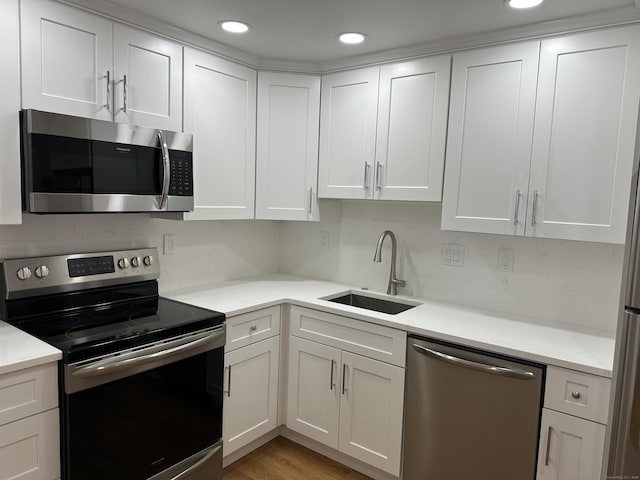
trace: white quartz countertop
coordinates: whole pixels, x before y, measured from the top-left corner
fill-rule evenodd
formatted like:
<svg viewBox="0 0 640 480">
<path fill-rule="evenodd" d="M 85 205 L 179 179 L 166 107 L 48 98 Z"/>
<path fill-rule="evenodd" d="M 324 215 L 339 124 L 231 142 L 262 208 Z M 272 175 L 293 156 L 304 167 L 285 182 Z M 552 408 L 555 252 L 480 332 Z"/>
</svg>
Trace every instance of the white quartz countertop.
<svg viewBox="0 0 640 480">
<path fill-rule="evenodd" d="M 0 321 L 0 375 L 22 369 L 57 361 L 63 357 L 61 351 L 50 345 L 30 335 L 15 327 L 4 322 Z"/>
<path fill-rule="evenodd" d="M 441 303 L 414 297 L 395 297 L 413 302 L 422 302 L 419 306 L 395 315 L 391 315 L 326 301 L 319 298 L 345 291 L 358 289 L 348 285 L 285 275 L 275 274 L 191 288 L 162 292 L 163 296 L 202 307 L 223 312 L 229 317 L 261 308 L 286 303 L 320 310 L 404 330 L 408 332 L 542 363 L 608 377 L 612 375 L 615 339 L 595 332 L 579 331 L 537 319 L 497 312 L 492 312 L 459 305 Z"/>
</svg>

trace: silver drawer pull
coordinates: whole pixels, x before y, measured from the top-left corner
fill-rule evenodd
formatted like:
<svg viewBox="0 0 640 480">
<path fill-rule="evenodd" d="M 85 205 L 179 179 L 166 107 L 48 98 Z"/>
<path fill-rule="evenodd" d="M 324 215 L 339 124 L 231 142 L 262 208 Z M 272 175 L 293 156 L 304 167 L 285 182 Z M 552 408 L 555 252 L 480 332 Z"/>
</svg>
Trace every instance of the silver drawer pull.
<svg viewBox="0 0 640 480">
<path fill-rule="evenodd" d="M 581 395 L 579 391 L 572 391 L 571 394 L 572 398 L 577 399 L 575 400 L 580 399 Z"/>
<path fill-rule="evenodd" d="M 550 447 L 551 439 L 552 427 L 550 426 L 548 427 L 547 436 L 547 442 L 546 447 L 545 460 L 544 465 L 548 467 L 550 456 Z"/>
<path fill-rule="evenodd" d="M 256 332 L 257 330 L 257 325 L 251 325 L 250 328 L 250 332 Z"/>
</svg>

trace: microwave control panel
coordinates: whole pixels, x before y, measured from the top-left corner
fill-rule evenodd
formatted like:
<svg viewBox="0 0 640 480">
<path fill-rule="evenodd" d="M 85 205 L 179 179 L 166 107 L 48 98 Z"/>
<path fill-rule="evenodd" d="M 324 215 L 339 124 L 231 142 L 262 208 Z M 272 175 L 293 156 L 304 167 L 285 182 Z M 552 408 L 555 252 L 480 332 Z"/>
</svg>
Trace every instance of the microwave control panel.
<svg viewBox="0 0 640 480">
<path fill-rule="evenodd" d="M 193 175 L 192 158 L 191 153 L 175 151 L 170 151 L 170 166 L 171 164 L 169 195 L 182 196 L 193 196 Z"/>
</svg>

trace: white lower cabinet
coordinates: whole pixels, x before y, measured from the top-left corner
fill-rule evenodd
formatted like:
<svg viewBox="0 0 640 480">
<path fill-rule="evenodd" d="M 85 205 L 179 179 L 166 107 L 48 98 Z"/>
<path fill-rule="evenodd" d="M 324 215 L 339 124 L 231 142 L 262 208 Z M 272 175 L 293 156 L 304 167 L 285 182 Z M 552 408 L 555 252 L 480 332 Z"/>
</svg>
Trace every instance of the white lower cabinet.
<svg viewBox="0 0 640 480">
<path fill-rule="evenodd" d="M 610 379 L 571 370 L 549 366 L 547 372 L 544 406 L 542 416 L 540 435 L 537 480 L 598 480 L 602 478 L 602 473 L 610 384 Z"/>
<path fill-rule="evenodd" d="M 537 480 L 599 480 L 601 476 L 606 427 L 601 424 L 544 408 L 542 417 Z"/>
<path fill-rule="evenodd" d="M 60 448 L 59 437 L 59 418 L 58 408 L 51 410 L 16 421 L 0 427 L 0 480 L 53 480 L 60 477 L 60 469 L 59 452 Z"/>
<path fill-rule="evenodd" d="M 271 307 L 227 319 L 227 343 L 224 361 L 225 366 L 224 387 L 223 430 L 223 454 L 226 456 L 253 441 L 277 427 L 280 343 L 280 307 Z"/>
<path fill-rule="evenodd" d="M 399 476 L 400 469 L 404 392 L 404 368 L 327 345 L 295 336 L 302 317 L 309 319 L 314 318 L 316 326 L 325 325 L 332 333 L 327 342 L 341 342 L 342 325 L 338 322 L 342 319 L 346 336 L 359 326 L 364 327 L 369 324 L 355 320 L 300 308 L 292 307 L 291 336 L 289 340 L 289 363 L 287 421 L 288 428 L 395 476 Z M 404 333 L 387 328 L 391 336 Z"/>
<path fill-rule="evenodd" d="M 47 365 L 21 370 L 0 375 L 0 480 L 53 480 L 60 477 L 60 452 L 59 417 L 57 387 L 57 365 L 53 363 Z"/>
</svg>

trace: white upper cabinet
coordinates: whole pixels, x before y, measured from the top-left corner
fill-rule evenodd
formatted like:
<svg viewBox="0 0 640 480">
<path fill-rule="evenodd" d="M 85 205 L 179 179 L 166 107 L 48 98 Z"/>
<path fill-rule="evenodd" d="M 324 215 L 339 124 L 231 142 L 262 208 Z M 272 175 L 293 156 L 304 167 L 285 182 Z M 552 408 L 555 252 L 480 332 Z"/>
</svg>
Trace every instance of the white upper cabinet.
<svg viewBox="0 0 640 480">
<path fill-rule="evenodd" d="M 1 173 L 0 178 L 0 225 L 13 224 L 20 224 L 22 220 L 20 163 L 19 130 L 18 112 L 20 108 L 20 61 L 19 57 L 18 0 L 1 0 L 0 5 L 0 57 L 3 63 L 3 70 L 0 76 L 0 132 L 0 143 L 3 147 L 3 152 L 0 162 Z"/>
<path fill-rule="evenodd" d="M 21 2 L 23 107 L 104 120 L 109 120 L 177 131 L 182 131 L 182 47 L 178 44 L 147 33 L 129 28 L 64 4 L 48 0 L 31 0 Z"/>
<path fill-rule="evenodd" d="M 375 156 L 375 148 L 379 71 L 378 67 L 357 70 L 327 75 L 322 78 L 319 162 L 319 197 L 326 198 L 363 199 L 372 197 L 372 173 Z"/>
<path fill-rule="evenodd" d="M 295 75 L 278 73 L 260 72 L 258 78 L 256 185 L 256 218 L 276 220 L 318 220 L 317 190 L 318 148 L 320 96 L 320 78 L 316 76 Z"/>
<path fill-rule="evenodd" d="M 66 5 L 48 0 L 21 1 L 22 79 L 22 107 L 105 120 L 113 120 L 113 107 L 111 89 L 113 66 L 112 22 Z"/>
<path fill-rule="evenodd" d="M 535 103 L 539 48 L 539 42 L 528 42 L 454 54 L 452 78 L 446 165 L 442 210 L 442 229 L 505 234 L 524 234 L 524 229 Z"/>
<path fill-rule="evenodd" d="M 182 48 L 179 44 L 136 30 L 115 23 L 114 28 L 114 121 L 177 131 L 182 131 Z"/>
<path fill-rule="evenodd" d="M 516 45 L 496 47 L 454 55 L 449 132 L 442 215 L 442 229 L 613 243 L 624 243 L 640 91 L 640 28 L 636 26 L 572 35 Z"/>
<path fill-rule="evenodd" d="M 449 55 L 382 66 L 380 70 L 380 79 L 373 194 L 374 198 L 386 200 L 441 201 L 445 151 L 451 60 Z"/>
<path fill-rule="evenodd" d="M 632 27 L 622 29 L 587 33 L 542 41 L 529 193 L 528 219 L 526 235 L 530 236 L 616 243 L 624 244 L 640 90 L 640 28 Z"/>
<path fill-rule="evenodd" d="M 184 214 L 184 218 L 192 220 L 251 219 L 254 215 L 256 106 L 256 71 L 197 50 L 185 48 L 184 57 L 184 130 L 194 135 L 193 155 L 194 169 L 194 197 L 195 207 L 193 212 Z"/>
</svg>

